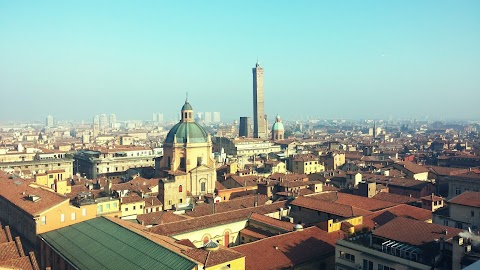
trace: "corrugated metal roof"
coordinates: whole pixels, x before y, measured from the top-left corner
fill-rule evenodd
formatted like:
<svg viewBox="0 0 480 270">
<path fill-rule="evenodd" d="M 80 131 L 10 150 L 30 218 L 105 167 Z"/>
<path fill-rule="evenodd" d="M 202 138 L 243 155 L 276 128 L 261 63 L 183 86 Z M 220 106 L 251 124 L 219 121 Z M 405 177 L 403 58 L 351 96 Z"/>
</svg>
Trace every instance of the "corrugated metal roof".
<svg viewBox="0 0 480 270">
<path fill-rule="evenodd" d="M 198 264 L 146 238 L 103 217 L 99 217 L 40 235 L 46 243 L 67 259 L 70 263 L 79 269 L 179 269 L 192 269 Z"/>
</svg>

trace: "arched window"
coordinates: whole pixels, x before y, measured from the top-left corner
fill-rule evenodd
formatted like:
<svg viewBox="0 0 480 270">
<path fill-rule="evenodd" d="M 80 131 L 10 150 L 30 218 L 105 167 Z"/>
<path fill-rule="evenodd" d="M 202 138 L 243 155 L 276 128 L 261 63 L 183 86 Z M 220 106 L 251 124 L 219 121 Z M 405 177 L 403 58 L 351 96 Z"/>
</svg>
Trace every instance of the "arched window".
<svg viewBox="0 0 480 270">
<path fill-rule="evenodd" d="M 205 244 L 209 242 L 209 238 L 206 234 L 206 236 L 204 236 L 203 241 L 204 245 Z"/>
<path fill-rule="evenodd" d="M 178 189 L 180 193 L 183 191 L 183 188 L 181 184 Z"/>
<path fill-rule="evenodd" d="M 224 234 L 224 246 L 228 247 L 230 243 L 230 235 L 229 231 L 225 231 Z"/>
</svg>

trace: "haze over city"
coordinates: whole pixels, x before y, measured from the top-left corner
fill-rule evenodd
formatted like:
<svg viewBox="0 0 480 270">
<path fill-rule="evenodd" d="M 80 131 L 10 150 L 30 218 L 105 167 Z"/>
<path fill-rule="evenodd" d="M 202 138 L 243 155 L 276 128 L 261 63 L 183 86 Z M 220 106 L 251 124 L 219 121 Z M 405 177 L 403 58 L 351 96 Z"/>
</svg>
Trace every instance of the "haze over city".
<svg viewBox="0 0 480 270">
<path fill-rule="evenodd" d="M 141 2 L 86 1 L 76 2 L 54 1 L 0 1 L 0 86 L 1 92 L 0 121 L 43 121 L 46 115 L 53 115 L 60 120 L 88 120 L 100 113 L 115 113 L 119 119 L 150 119 L 153 112 L 161 112 L 173 117 L 188 92 L 196 111 L 219 111 L 224 119 L 236 119 L 240 116 L 251 116 L 252 76 L 251 70 L 258 59 L 265 72 L 265 111 L 271 119 L 279 112 L 287 121 L 308 117 L 323 119 L 353 118 L 386 119 L 390 115 L 396 118 L 439 119 L 479 119 L 480 64 L 480 1 L 370 1 L 366 2 L 308 1 L 259 1 Z"/>
</svg>

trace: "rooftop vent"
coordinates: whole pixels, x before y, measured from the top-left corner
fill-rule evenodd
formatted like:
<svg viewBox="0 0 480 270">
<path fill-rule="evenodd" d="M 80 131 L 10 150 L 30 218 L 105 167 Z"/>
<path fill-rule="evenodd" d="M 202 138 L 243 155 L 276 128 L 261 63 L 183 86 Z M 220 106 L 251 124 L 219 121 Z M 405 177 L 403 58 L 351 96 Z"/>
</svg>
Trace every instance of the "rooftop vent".
<svg viewBox="0 0 480 270">
<path fill-rule="evenodd" d="M 30 194 L 26 196 L 26 199 L 32 201 L 32 202 L 36 202 L 40 200 L 41 198 L 42 197 L 32 194 Z"/>
</svg>

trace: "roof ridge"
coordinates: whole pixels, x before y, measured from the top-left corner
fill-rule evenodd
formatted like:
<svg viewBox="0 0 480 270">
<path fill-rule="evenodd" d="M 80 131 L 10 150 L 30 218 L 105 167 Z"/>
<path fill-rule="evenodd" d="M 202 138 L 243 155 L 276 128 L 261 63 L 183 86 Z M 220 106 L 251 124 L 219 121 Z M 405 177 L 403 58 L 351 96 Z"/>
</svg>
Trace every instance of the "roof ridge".
<svg viewBox="0 0 480 270">
<path fill-rule="evenodd" d="M 210 256 L 211 251 L 207 251 L 207 256 L 206 256 L 204 265 L 206 268 L 208 260 Z"/>
</svg>

